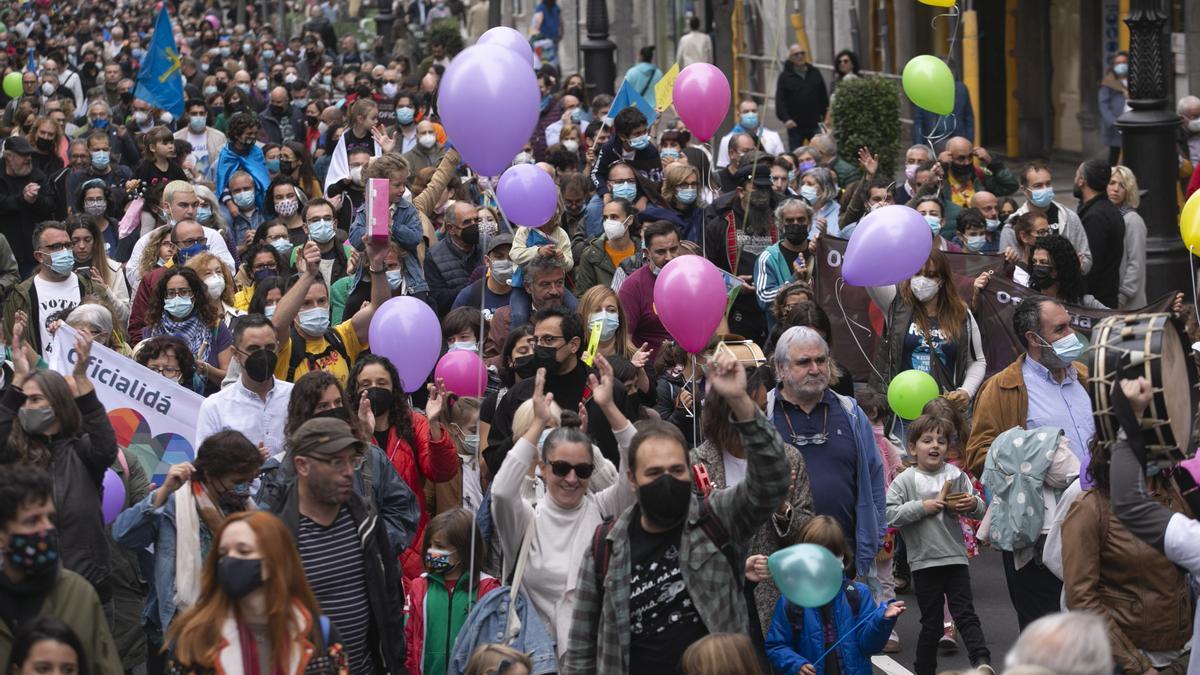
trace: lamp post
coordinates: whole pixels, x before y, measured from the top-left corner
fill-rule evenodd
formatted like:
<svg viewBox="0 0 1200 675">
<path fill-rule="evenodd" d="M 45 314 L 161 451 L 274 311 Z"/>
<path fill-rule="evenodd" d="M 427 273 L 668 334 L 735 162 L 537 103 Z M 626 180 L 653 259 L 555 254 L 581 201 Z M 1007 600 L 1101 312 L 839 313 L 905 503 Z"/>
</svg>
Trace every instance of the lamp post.
<svg viewBox="0 0 1200 675">
<path fill-rule="evenodd" d="M 377 14 L 375 18 L 377 33 L 384 54 L 390 57 L 393 47 L 393 24 L 396 18 L 393 12 L 393 4 L 392 0 L 378 0 L 377 5 Z"/>
<path fill-rule="evenodd" d="M 1176 191 L 1178 171 L 1175 140 L 1180 118 L 1167 106 L 1167 66 L 1164 27 L 1167 17 L 1160 0 L 1132 0 L 1129 14 L 1125 21 L 1130 30 L 1129 109 L 1116 122 L 1122 134 L 1124 162 L 1134 173 L 1140 186 L 1146 190 L 1138 210 L 1147 224 L 1146 260 L 1147 298 L 1157 298 L 1168 292 L 1190 287 L 1187 252 L 1182 245 L 1178 231 Z"/>
<path fill-rule="evenodd" d="M 581 46 L 584 56 L 586 88 L 592 95 L 602 93 L 613 95 L 616 73 L 615 56 L 616 45 L 609 39 L 609 23 L 606 0 L 587 0 L 587 38 Z"/>
</svg>

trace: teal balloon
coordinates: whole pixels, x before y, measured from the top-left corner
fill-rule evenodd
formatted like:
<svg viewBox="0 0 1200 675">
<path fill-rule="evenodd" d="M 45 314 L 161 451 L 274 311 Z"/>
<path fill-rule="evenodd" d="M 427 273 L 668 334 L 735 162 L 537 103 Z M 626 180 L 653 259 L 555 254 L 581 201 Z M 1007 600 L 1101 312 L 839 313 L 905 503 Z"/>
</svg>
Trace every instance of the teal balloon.
<svg viewBox="0 0 1200 675">
<path fill-rule="evenodd" d="M 16 98 L 20 97 L 23 91 L 22 80 L 22 73 L 15 71 L 7 74 L 3 79 L 2 86 L 4 93 L 11 98 Z"/>
<path fill-rule="evenodd" d="M 801 543 L 775 552 L 768 559 L 768 566 L 774 583 L 788 600 L 801 607 L 812 608 L 824 606 L 832 600 L 840 590 L 843 582 L 843 566 L 828 549 L 815 544 Z"/>
<path fill-rule="evenodd" d="M 902 74 L 902 83 L 905 94 L 914 104 L 926 110 L 942 115 L 950 115 L 954 109 L 954 78 L 949 66 L 939 58 L 932 55 L 920 55 L 911 59 L 906 65 Z"/>
<path fill-rule="evenodd" d="M 896 414 L 906 420 L 913 420 L 920 416 L 925 405 L 939 395 L 939 388 L 935 379 L 927 373 L 917 370 L 908 370 L 895 375 L 888 387 L 887 396 L 889 405 Z"/>
</svg>

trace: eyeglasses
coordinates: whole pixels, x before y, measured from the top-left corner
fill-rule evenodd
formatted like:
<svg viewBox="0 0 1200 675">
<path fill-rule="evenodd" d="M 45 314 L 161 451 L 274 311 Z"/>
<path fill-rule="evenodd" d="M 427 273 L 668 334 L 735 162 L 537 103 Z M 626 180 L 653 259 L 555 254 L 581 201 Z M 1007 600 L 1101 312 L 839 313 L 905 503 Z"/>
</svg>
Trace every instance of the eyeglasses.
<svg viewBox="0 0 1200 675">
<path fill-rule="evenodd" d="M 154 366 L 147 366 L 153 372 L 169 379 L 173 379 L 178 377 L 182 371 L 178 368 Z"/>
<path fill-rule="evenodd" d="M 274 264 L 261 264 L 255 265 L 252 269 L 252 271 L 257 272 L 265 270 L 275 272 L 278 270 Z"/>
<path fill-rule="evenodd" d="M 566 340 L 562 335 L 543 335 L 539 336 L 535 335 L 531 337 L 531 341 L 535 344 L 539 344 L 543 346 L 552 346 L 560 340 Z"/>
<path fill-rule="evenodd" d="M 193 293 L 191 289 L 167 289 L 164 294 L 166 299 L 177 298 L 189 298 L 193 297 Z"/>
<path fill-rule="evenodd" d="M 72 247 L 72 243 L 69 241 L 45 245 L 41 247 L 44 250 L 53 253 L 65 250 Z"/>
<path fill-rule="evenodd" d="M 206 237 L 202 236 L 178 241 L 172 241 L 172 243 L 178 247 L 187 248 L 207 241 Z"/>
<path fill-rule="evenodd" d="M 336 472 L 343 472 L 348 468 L 356 471 L 360 469 L 365 462 L 365 455 L 360 454 L 347 459 L 339 458 L 329 459 L 312 456 L 307 456 L 308 459 L 330 465 Z"/>
<path fill-rule="evenodd" d="M 594 464 L 590 463 L 571 464 L 565 461 L 553 461 L 549 463 L 553 474 L 559 477 L 567 477 L 573 469 L 578 478 L 583 479 L 588 479 L 594 472 Z"/>
</svg>

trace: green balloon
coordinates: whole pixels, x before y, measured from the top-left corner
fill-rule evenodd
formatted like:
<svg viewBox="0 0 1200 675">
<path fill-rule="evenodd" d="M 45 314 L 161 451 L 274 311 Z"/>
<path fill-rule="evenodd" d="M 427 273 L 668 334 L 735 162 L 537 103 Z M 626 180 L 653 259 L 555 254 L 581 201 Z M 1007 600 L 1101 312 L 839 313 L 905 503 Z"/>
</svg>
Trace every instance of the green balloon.
<svg viewBox="0 0 1200 675">
<path fill-rule="evenodd" d="M 22 76 L 20 72 L 13 71 L 6 75 L 3 80 L 3 90 L 6 95 L 14 99 L 20 97 L 22 93 Z"/>
<path fill-rule="evenodd" d="M 945 62 L 933 55 L 920 55 L 911 59 L 905 66 L 902 76 L 903 89 L 908 98 L 917 106 L 940 115 L 948 115 L 953 112 L 955 95 L 953 74 Z"/>
<path fill-rule="evenodd" d="M 933 377 L 927 373 L 916 370 L 907 370 L 896 375 L 889 384 L 887 395 L 889 406 L 897 415 L 906 420 L 911 420 L 917 418 L 926 404 L 939 395 L 939 388 Z"/>
</svg>

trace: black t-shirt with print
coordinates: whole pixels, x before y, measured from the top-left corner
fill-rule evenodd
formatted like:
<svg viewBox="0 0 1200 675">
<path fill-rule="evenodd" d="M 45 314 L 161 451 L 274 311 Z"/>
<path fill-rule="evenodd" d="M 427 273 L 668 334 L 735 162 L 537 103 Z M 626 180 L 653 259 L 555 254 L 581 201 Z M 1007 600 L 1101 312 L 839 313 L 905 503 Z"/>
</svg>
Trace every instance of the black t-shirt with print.
<svg viewBox="0 0 1200 675">
<path fill-rule="evenodd" d="M 683 524 L 669 531 L 661 533 L 648 533 L 640 526 L 640 511 L 635 507 L 629 530 L 632 569 L 630 607 L 631 634 L 629 666 L 631 675 L 664 675 L 668 673 L 682 673 L 679 662 L 687 647 L 707 635 L 708 631 L 700 617 L 684 584 L 680 566 L 680 546 Z"/>
</svg>

